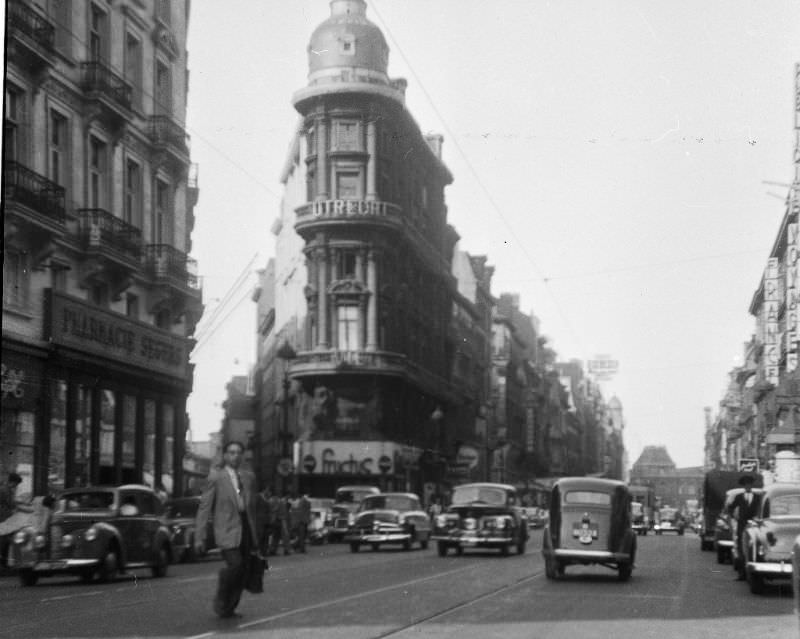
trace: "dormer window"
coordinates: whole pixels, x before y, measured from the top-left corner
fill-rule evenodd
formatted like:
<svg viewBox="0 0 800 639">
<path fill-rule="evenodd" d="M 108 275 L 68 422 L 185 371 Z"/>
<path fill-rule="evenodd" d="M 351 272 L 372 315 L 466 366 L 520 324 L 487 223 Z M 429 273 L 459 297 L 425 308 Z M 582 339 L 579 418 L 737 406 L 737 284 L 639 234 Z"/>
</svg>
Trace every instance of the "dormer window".
<svg viewBox="0 0 800 639">
<path fill-rule="evenodd" d="M 341 36 L 339 40 L 340 50 L 341 55 L 355 55 L 355 36 L 348 34 L 347 35 Z"/>
</svg>

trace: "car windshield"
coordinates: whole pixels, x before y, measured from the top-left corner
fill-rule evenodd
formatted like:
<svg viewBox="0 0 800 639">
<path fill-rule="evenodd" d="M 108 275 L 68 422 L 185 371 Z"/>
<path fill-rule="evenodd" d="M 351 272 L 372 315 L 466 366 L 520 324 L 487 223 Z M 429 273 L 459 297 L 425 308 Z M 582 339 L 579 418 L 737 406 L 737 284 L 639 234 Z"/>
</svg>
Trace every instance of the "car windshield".
<svg viewBox="0 0 800 639">
<path fill-rule="evenodd" d="M 800 494 L 787 494 L 774 497 L 770 502 L 770 508 L 769 513 L 771 517 L 788 516 L 795 517 L 800 515 Z"/>
<path fill-rule="evenodd" d="M 105 510 L 111 508 L 114 501 L 115 494 L 111 491 L 87 491 L 83 492 L 75 492 L 64 495 L 60 501 L 59 511 L 63 512 L 93 510 Z"/>
<path fill-rule="evenodd" d="M 579 491 L 568 491 L 564 497 L 564 503 L 569 504 L 577 504 L 610 505 L 611 501 L 611 495 L 606 492 L 584 490 Z"/>
<path fill-rule="evenodd" d="M 503 506 L 507 504 L 507 494 L 505 489 L 488 486 L 466 486 L 464 487 L 456 487 L 452 499 L 452 504 L 455 505 L 475 503 L 483 503 L 493 505 Z"/>
<path fill-rule="evenodd" d="M 360 511 L 371 510 L 396 510 L 400 511 L 419 510 L 419 504 L 417 500 L 408 496 L 404 496 L 400 495 L 396 496 L 388 495 L 376 495 L 365 498 L 362 502 L 359 509 Z"/>
<path fill-rule="evenodd" d="M 361 490 L 355 489 L 340 489 L 336 494 L 336 501 L 344 503 L 358 503 L 366 496 L 374 494 L 374 491 L 366 489 Z"/>
<path fill-rule="evenodd" d="M 200 503 L 196 500 L 183 500 L 179 501 L 169 502 L 166 507 L 167 517 L 172 518 L 195 518 Z"/>
<path fill-rule="evenodd" d="M 631 505 L 631 509 L 632 513 L 634 516 L 638 516 L 643 514 L 643 507 L 641 503 L 636 502 L 632 502 Z"/>
<path fill-rule="evenodd" d="M 670 520 L 675 519 L 678 510 L 671 508 L 662 508 L 659 513 L 662 520 Z"/>
</svg>

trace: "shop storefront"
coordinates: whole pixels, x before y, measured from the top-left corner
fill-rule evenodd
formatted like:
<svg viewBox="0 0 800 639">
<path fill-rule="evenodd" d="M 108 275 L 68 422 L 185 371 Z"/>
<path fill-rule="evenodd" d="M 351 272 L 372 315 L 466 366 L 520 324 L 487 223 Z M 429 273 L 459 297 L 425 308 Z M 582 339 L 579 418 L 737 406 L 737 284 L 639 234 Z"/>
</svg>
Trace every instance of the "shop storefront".
<svg viewBox="0 0 800 639">
<path fill-rule="evenodd" d="M 185 400 L 191 389 L 191 371 L 188 364 L 190 341 L 149 325 L 104 310 L 57 292 L 48 297 L 45 337 L 49 345 L 43 358 L 21 358 L 3 339 L 3 395 L 14 396 L 14 379 L 28 379 L 16 404 L 3 399 L 3 433 L 7 420 L 15 424 L 15 440 L 5 445 L 16 451 L 6 468 L 30 476 L 32 491 L 37 494 L 77 485 L 140 482 L 172 492 L 181 490 L 185 431 Z"/>
</svg>

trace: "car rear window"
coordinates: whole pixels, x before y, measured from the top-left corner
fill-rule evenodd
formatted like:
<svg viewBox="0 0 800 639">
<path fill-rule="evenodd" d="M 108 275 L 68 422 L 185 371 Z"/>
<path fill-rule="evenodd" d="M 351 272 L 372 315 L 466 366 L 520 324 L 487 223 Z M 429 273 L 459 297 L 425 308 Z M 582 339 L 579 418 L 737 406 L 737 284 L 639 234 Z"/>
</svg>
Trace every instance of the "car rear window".
<svg viewBox="0 0 800 639">
<path fill-rule="evenodd" d="M 507 494 L 505 490 L 500 488 L 481 486 L 471 486 L 462 488 L 456 487 L 452 499 L 452 505 L 479 503 L 492 505 L 505 506 L 507 502 Z"/>
<path fill-rule="evenodd" d="M 800 494 L 791 494 L 774 497 L 770 502 L 769 507 L 769 513 L 771 517 L 782 516 L 800 516 Z"/>
<path fill-rule="evenodd" d="M 83 492 L 70 493 L 62 497 L 60 511 L 64 512 L 90 510 L 105 510 L 110 508 L 114 501 L 114 493 L 109 491 L 87 491 Z"/>
<path fill-rule="evenodd" d="M 570 491 L 565 494 L 564 499 L 564 503 L 569 504 L 582 504 L 603 505 L 608 506 L 611 502 L 611 494 L 604 492 L 583 490 L 581 491 Z"/>
</svg>

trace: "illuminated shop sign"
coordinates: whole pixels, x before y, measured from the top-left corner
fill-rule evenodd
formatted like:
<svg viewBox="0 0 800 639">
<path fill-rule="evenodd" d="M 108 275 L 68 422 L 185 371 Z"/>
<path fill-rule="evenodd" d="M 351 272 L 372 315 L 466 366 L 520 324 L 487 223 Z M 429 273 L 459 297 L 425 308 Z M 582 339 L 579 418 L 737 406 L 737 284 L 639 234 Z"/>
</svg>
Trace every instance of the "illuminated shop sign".
<svg viewBox="0 0 800 639">
<path fill-rule="evenodd" d="M 390 441 L 349 441 L 314 440 L 299 442 L 299 466 L 304 474 L 347 475 L 370 475 L 377 476 L 394 474 L 412 468 L 417 462 L 421 451 L 417 448 L 402 446 Z"/>
<path fill-rule="evenodd" d="M 786 332 L 785 336 L 786 348 L 786 372 L 796 371 L 798 356 L 797 352 L 798 326 L 798 306 L 797 302 L 798 286 L 798 260 L 800 248 L 797 223 L 790 223 L 787 229 L 787 246 L 785 259 L 786 307 Z"/>
<path fill-rule="evenodd" d="M 777 258 L 769 258 L 767 264 L 764 277 L 764 332 L 763 336 L 766 380 L 772 384 L 777 385 L 779 380 L 779 369 L 781 342 L 781 337 L 779 326 L 780 286 L 779 279 L 779 264 Z"/>
<path fill-rule="evenodd" d="M 51 341 L 55 344 L 66 346 L 136 366 L 178 377 L 185 377 L 188 358 L 188 341 L 183 338 L 105 310 L 53 291 L 51 297 L 50 320 L 49 324 Z"/>
<path fill-rule="evenodd" d="M 312 203 L 311 210 L 314 216 L 319 217 L 373 216 L 382 217 L 388 215 L 388 205 L 386 202 L 365 200 L 331 200 L 317 201 Z"/>
</svg>

